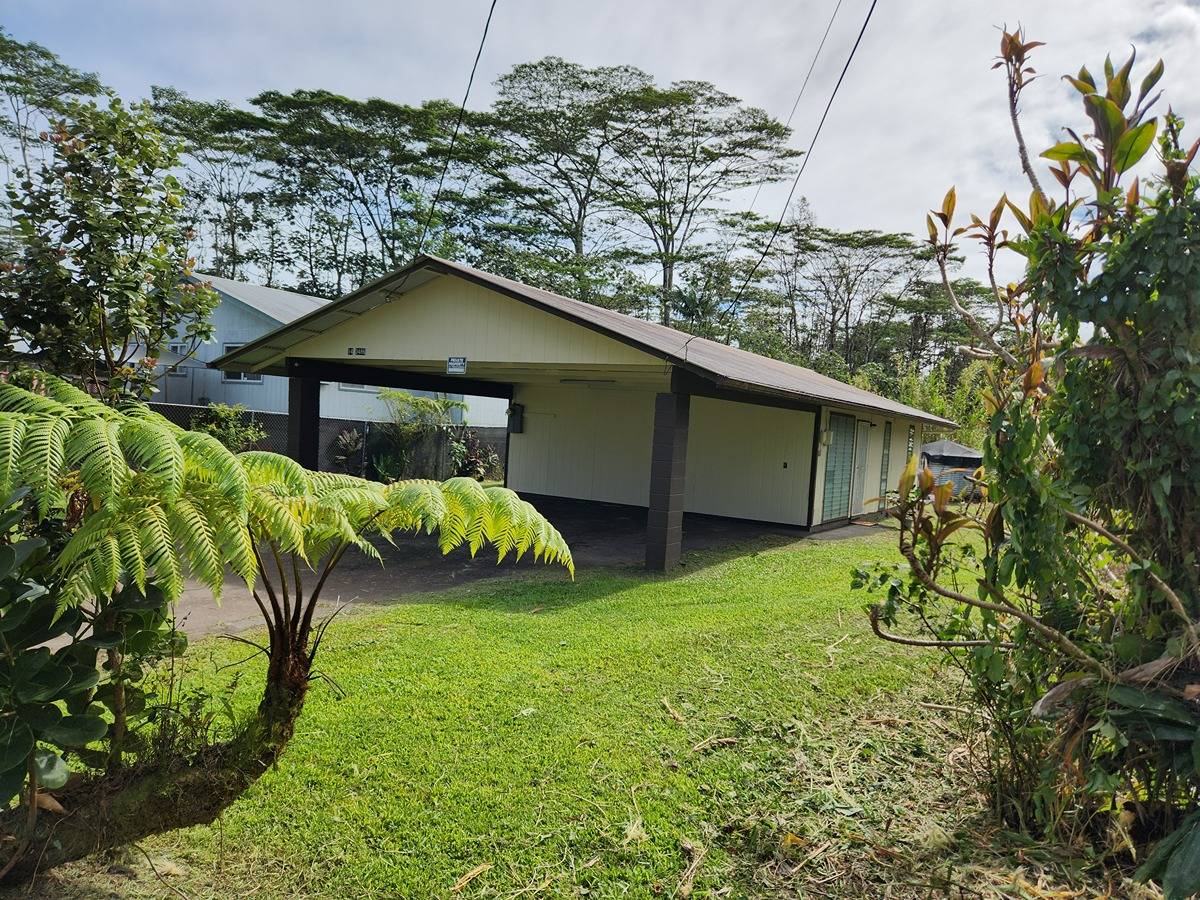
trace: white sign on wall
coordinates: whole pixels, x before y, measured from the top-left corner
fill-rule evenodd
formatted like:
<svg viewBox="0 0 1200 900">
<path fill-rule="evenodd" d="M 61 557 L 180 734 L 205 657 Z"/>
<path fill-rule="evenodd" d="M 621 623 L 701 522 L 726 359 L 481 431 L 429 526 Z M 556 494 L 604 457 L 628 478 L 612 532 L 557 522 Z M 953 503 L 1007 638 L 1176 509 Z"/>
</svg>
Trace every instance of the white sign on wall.
<svg viewBox="0 0 1200 900">
<path fill-rule="evenodd" d="M 447 374 L 458 375 L 466 374 L 467 368 L 467 358 L 463 356 L 448 357 L 446 370 Z"/>
</svg>

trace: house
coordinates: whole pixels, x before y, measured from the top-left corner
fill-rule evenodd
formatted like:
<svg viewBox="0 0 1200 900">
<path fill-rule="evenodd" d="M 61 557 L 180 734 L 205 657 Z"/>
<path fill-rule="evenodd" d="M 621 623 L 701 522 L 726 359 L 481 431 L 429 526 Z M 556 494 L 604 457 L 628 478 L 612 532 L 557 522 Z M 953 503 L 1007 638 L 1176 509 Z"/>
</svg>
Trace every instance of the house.
<svg viewBox="0 0 1200 900">
<path fill-rule="evenodd" d="M 979 451 L 952 440 L 944 439 L 922 445 L 920 455 L 920 466 L 931 470 L 938 485 L 947 481 L 955 483 L 954 492 L 956 496 L 974 490 L 967 480 L 983 463 L 983 454 Z"/>
<path fill-rule="evenodd" d="M 214 366 L 251 375 L 289 377 L 289 452 L 305 465 L 314 466 L 318 452 L 311 425 L 322 412 L 321 381 L 345 381 L 498 397 L 510 403 L 506 483 L 520 493 L 631 505 L 647 509 L 646 566 L 665 571 L 679 560 L 684 511 L 821 529 L 877 509 L 879 497 L 896 483 L 925 426 L 952 427 L 948 420 L 795 366 L 555 294 L 434 256 L 419 256 L 412 264 L 224 354 Z"/>
<path fill-rule="evenodd" d="M 182 359 L 190 346 L 173 341 L 160 359 L 159 390 L 155 402 L 195 405 L 213 403 L 238 404 L 260 412 L 287 413 L 288 379 L 254 372 L 224 371 L 208 367 L 208 363 L 290 322 L 320 309 L 328 303 L 324 298 L 197 273 L 193 280 L 213 285 L 221 301 L 211 315 L 214 338 L 198 347 L 193 357 Z M 386 421 L 389 417 L 376 386 L 344 381 L 331 381 L 321 385 L 322 414 L 330 418 L 366 421 Z M 473 425 L 504 426 L 506 403 L 489 398 L 468 398 L 467 420 Z"/>
</svg>

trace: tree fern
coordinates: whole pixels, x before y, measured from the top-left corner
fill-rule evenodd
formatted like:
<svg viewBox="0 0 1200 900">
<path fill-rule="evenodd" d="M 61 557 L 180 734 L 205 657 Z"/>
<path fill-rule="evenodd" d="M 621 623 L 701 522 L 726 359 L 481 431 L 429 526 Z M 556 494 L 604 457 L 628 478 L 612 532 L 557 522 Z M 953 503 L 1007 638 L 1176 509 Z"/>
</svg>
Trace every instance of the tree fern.
<svg viewBox="0 0 1200 900">
<path fill-rule="evenodd" d="M 443 553 L 464 545 L 474 554 L 490 542 L 500 559 L 532 553 L 534 558 L 574 569 L 569 549 L 559 534 L 535 509 L 506 488 L 487 488 L 465 477 L 443 482 L 411 481 L 385 485 L 347 475 L 309 472 L 288 457 L 256 451 L 234 455 L 209 435 L 185 431 L 142 405 L 110 408 L 64 380 L 34 373 L 33 382 L 41 390 L 27 390 L 11 383 L 0 383 L 0 488 L 25 483 L 32 489 L 39 517 L 64 514 L 68 505 L 84 514 L 57 558 L 62 606 L 111 595 L 127 582 L 142 590 L 153 580 L 172 600 L 178 597 L 189 574 L 219 595 L 227 571 L 232 571 L 252 586 L 259 576 L 255 545 L 282 553 L 295 553 L 305 567 L 320 568 L 350 546 L 378 560 L 373 536 L 392 542 L 395 533 L 436 532 Z"/>
</svg>

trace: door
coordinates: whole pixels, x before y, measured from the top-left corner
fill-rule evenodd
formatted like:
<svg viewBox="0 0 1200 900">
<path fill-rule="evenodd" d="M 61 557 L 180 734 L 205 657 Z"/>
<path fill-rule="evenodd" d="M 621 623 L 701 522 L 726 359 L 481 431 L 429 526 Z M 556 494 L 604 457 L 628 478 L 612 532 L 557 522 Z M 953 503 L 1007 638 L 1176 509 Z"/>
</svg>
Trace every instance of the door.
<svg viewBox="0 0 1200 900">
<path fill-rule="evenodd" d="M 851 491 L 855 457 L 856 417 L 830 412 L 828 424 L 828 443 L 825 456 L 824 488 L 822 506 L 822 523 L 847 518 L 850 514 Z"/>
<path fill-rule="evenodd" d="M 851 515 L 857 515 L 864 512 L 865 487 L 871 423 L 858 420 L 855 439 L 851 511 Z"/>
</svg>

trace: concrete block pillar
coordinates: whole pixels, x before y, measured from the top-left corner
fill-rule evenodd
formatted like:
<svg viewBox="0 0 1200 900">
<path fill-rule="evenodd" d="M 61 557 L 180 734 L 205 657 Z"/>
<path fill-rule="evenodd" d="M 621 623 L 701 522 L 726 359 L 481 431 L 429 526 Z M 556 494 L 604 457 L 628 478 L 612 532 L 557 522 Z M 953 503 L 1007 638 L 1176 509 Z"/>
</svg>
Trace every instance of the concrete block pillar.
<svg viewBox="0 0 1200 900">
<path fill-rule="evenodd" d="M 287 438 L 288 456 L 310 470 L 317 470 L 319 461 L 320 399 L 320 380 L 312 377 L 290 376 L 289 380 Z"/>
<path fill-rule="evenodd" d="M 646 543 L 646 568 L 655 571 L 669 571 L 678 563 L 681 551 L 687 443 L 691 395 L 683 393 L 658 393 L 655 399 L 651 468 Z"/>
</svg>

